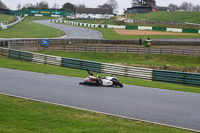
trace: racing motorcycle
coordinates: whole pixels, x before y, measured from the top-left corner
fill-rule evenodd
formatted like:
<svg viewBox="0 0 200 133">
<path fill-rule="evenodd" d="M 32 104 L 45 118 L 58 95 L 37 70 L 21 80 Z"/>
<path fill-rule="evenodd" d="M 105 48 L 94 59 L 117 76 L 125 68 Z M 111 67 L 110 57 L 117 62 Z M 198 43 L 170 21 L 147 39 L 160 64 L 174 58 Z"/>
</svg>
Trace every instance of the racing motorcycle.
<svg viewBox="0 0 200 133">
<path fill-rule="evenodd" d="M 121 87 L 122 89 L 123 85 L 123 84 L 120 83 L 120 82 L 116 77 L 110 76 L 105 77 L 105 78 L 99 75 L 98 76 L 98 71 L 97 73 L 97 77 L 95 77 L 92 71 L 87 70 L 89 75 L 87 78 L 85 78 L 84 82 L 79 82 L 80 85 L 86 85 L 99 86 L 114 87 Z"/>
</svg>

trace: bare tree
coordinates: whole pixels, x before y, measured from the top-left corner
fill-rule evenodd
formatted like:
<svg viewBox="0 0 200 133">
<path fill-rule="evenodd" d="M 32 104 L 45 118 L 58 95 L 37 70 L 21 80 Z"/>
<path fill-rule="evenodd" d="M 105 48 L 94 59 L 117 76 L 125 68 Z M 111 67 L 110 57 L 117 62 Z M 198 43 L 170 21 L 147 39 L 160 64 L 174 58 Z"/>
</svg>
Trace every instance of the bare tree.
<svg viewBox="0 0 200 133">
<path fill-rule="evenodd" d="M 188 5 L 188 11 L 193 11 L 193 5 L 194 4 L 190 3 Z"/>
<path fill-rule="evenodd" d="M 55 2 L 51 9 L 57 9 L 57 4 Z"/>
<path fill-rule="evenodd" d="M 195 5 L 197 6 L 193 6 L 193 11 L 200 11 L 200 5 Z"/>
<path fill-rule="evenodd" d="M 31 4 L 33 3 L 28 3 L 24 5 L 23 4 L 23 9 L 35 9 L 35 5 Z"/>
<path fill-rule="evenodd" d="M 8 9 L 6 5 L 0 0 L 0 8 L 3 9 Z"/>
<path fill-rule="evenodd" d="M 183 2 L 180 6 L 179 8 L 178 6 L 173 4 L 169 4 L 168 7 L 170 10 L 171 11 L 181 10 L 188 11 L 200 11 L 200 5 L 193 5 L 193 3 L 189 2 L 191 3 L 185 2 Z"/>
<path fill-rule="evenodd" d="M 132 4 L 131 2 L 132 6 L 139 6 L 140 5 L 140 1 L 138 0 L 132 0 Z"/>
<path fill-rule="evenodd" d="M 116 0 L 108 0 L 107 3 L 109 5 L 109 9 L 111 12 L 112 13 L 117 13 L 118 11 L 117 12 L 118 8 L 118 4 Z"/>
<path fill-rule="evenodd" d="M 97 8 L 105 9 L 109 9 L 110 7 L 107 3 L 103 3 L 105 4 L 99 5 L 98 4 Z"/>
<path fill-rule="evenodd" d="M 21 3 L 20 5 L 18 2 L 17 7 L 17 9 L 20 10 L 22 9 Z"/>
<path fill-rule="evenodd" d="M 175 11 L 179 10 L 179 9 L 178 5 L 174 4 L 176 5 L 172 4 L 170 4 L 169 3 L 168 8 L 170 11 Z"/>
<path fill-rule="evenodd" d="M 156 1 L 154 0 L 132 0 L 132 4 L 131 2 L 132 6 L 155 6 L 156 5 Z"/>
<path fill-rule="evenodd" d="M 39 9 L 49 9 L 49 6 L 47 2 L 46 1 L 42 1 L 38 3 L 37 2 L 36 8 Z"/>
<path fill-rule="evenodd" d="M 87 7 L 83 4 L 79 4 L 78 6 L 77 4 L 77 8 L 85 8 Z"/>
<path fill-rule="evenodd" d="M 188 11 L 189 7 L 189 6 L 188 2 L 183 2 L 180 7 L 181 10 Z"/>
</svg>

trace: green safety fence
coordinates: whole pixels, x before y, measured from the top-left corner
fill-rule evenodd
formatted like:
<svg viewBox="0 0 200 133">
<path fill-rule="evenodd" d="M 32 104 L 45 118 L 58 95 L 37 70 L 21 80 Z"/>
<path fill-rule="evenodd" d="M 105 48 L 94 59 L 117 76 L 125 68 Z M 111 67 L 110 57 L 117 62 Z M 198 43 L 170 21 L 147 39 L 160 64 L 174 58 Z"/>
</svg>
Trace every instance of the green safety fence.
<svg viewBox="0 0 200 133">
<path fill-rule="evenodd" d="M 81 60 L 66 58 L 62 58 L 61 65 L 61 66 L 66 67 L 74 68 L 76 69 L 87 70 L 87 69 L 92 71 L 101 72 L 101 63 L 94 62 Z"/>
<path fill-rule="evenodd" d="M 152 27 L 152 30 L 159 31 L 166 31 L 168 29 L 165 27 Z"/>
<path fill-rule="evenodd" d="M 160 70 L 153 70 L 153 81 L 158 81 L 167 82 L 180 84 L 192 86 L 196 86 L 200 87 L 200 74 L 189 73 L 181 72 L 172 71 Z"/>
<path fill-rule="evenodd" d="M 20 59 L 28 61 L 31 61 L 32 59 L 32 54 L 27 52 L 20 51 Z"/>
<path fill-rule="evenodd" d="M 138 26 L 126 26 L 125 29 L 131 29 L 138 30 Z"/>
<path fill-rule="evenodd" d="M 31 61 L 32 55 L 32 54 L 27 52 L 14 50 L 9 50 L 9 57 L 23 60 L 30 61 Z"/>
<path fill-rule="evenodd" d="M 15 58 L 20 59 L 20 51 L 13 50 L 9 50 L 9 55 L 11 58 Z"/>
<path fill-rule="evenodd" d="M 188 29 L 183 29 L 182 32 L 185 33 L 198 33 L 199 31 L 198 30 Z"/>
<path fill-rule="evenodd" d="M 8 28 L 6 29 L 11 29 L 13 27 L 10 25 L 6 27 Z"/>
<path fill-rule="evenodd" d="M 200 74 L 190 73 L 173 71 L 159 70 L 153 70 L 152 76 L 152 80 L 155 81 L 167 82 L 181 84 L 185 85 L 194 86 L 200 87 Z M 102 72 L 103 68 L 101 68 L 103 64 L 101 63 L 89 61 L 82 60 L 69 58 L 61 58 L 61 65 L 62 67 L 66 67 L 84 70 L 88 70 L 96 72 Z M 23 60 L 28 61 L 32 61 L 33 55 L 33 53 L 11 49 L 6 49 L 0 48 L 0 55 L 7 56 L 11 58 Z"/>
</svg>

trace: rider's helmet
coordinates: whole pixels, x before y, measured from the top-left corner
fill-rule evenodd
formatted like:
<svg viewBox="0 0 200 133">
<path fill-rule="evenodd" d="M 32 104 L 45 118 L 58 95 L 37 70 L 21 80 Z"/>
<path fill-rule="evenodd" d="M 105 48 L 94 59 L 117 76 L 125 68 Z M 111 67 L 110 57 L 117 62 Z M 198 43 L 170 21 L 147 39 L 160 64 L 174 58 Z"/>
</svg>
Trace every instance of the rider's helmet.
<svg viewBox="0 0 200 133">
<path fill-rule="evenodd" d="M 93 72 L 91 70 L 90 72 L 90 76 L 94 76 Z"/>
</svg>

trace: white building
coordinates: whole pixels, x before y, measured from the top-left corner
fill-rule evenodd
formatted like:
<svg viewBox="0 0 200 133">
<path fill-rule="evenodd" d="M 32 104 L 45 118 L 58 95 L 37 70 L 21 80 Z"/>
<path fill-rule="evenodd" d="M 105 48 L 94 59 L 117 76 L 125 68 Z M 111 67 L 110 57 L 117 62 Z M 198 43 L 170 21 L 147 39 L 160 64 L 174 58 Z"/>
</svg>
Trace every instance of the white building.
<svg viewBox="0 0 200 133">
<path fill-rule="evenodd" d="M 87 18 L 96 19 L 108 19 L 114 16 L 114 14 L 112 14 L 109 10 L 109 9 L 93 8 L 77 8 L 76 13 L 76 15 L 75 15 L 77 19 L 89 19 Z"/>
</svg>

